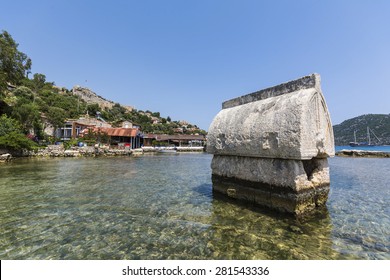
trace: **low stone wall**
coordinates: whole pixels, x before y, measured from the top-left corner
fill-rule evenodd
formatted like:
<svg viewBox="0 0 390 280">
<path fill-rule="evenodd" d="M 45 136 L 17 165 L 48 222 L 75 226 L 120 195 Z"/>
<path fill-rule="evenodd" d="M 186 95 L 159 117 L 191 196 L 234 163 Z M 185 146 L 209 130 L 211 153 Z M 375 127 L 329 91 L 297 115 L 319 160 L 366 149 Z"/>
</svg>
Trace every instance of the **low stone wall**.
<svg viewBox="0 0 390 280">
<path fill-rule="evenodd" d="M 100 148 L 90 147 L 72 147 L 72 149 L 65 150 L 63 146 L 59 145 L 50 145 L 44 149 L 40 149 L 36 151 L 29 151 L 25 153 L 25 156 L 34 157 L 79 157 L 83 156 L 85 157 L 106 156 L 127 156 L 132 154 L 132 150 L 125 150 Z"/>
<path fill-rule="evenodd" d="M 363 157 L 382 158 L 390 158 L 390 152 L 376 151 L 356 150 L 343 150 L 336 152 L 336 156 L 345 157 Z"/>
<path fill-rule="evenodd" d="M 34 151 L 24 151 L 17 154 L 16 157 L 85 157 L 108 156 L 122 156 L 137 155 L 141 155 L 145 153 L 149 153 L 158 152 L 162 148 L 150 147 L 144 147 L 136 149 L 113 149 L 106 147 L 102 147 L 96 148 L 91 146 L 83 147 L 73 147 L 67 150 L 61 145 L 50 145 L 45 148 Z M 167 149 L 174 149 L 178 152 L 203 152 L 205 148 L 201 147 L 171 147 Z M 6 150 L 0 150 L 0 162 L 6 162 L 12 160 L 12 155 Z"/>
</svg>

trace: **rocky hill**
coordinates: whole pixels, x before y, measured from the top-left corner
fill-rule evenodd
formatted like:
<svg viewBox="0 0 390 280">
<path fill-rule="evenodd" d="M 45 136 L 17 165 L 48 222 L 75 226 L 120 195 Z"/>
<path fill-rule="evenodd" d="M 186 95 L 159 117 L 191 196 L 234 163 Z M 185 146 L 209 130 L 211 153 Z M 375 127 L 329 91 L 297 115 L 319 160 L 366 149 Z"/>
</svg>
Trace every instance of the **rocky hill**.
<svg viewBox="0 0 390 280">
<path fill-rule="evenodd" d="M 101 96 L 98 95 L 90 89 L 82 87 L 77 85 L 73 87 L 72 92 L 73 94 L 78 96 L 88 104 L 98 104 L 100 108 L 105 109 L 112 109 L 112 108 L 115 104 L 114 102 L 106 99 Z M 129 111 L 133 111 L 133 107 L 121 105 L 121 106 L 125 108 Z"/>
<path fill-rule="evenodd" d="M 122 105 L 106 99 L 87 88 L 79 86 L 74 86 L 71 92 L 72 96 L 81 100 L 86 103 L 85 110 L 89 114 L 95 115 L 99 110 L 100 114 L 100 117 L 114 125 L 120 125 L 124 121 L 129 121 L 142 127 L 143 132 L 147 133 L 164 134 L 172 134 L 176 133 L 183 134 L 206 134 L 206 131 L 202 130 L 198 127 L 185 121 L 172 121 L 169 116 L 165 118 L 161 116 L 159 112 L 155 112 L 139 110 L 133 107 Z M 68 94 L 68 91 L 63 91 L 63 94 Z"/>
<path fill-rule="evenodd" d="M 371 135 L 371 140 L 373 144 L 390 145 L 390 114 L 367 114 L 350 119 L 346 120 L 340 124 L 333 126 L 334 131 L 335 143 L 336 146 L 348 145 L 350 142 L 354 141 L 354 133 L 356 130 L 356 142 L 367 142 L 367 127 L 369 127 L 372 132 Z M 379 140 L 376 138 L 378 136 Z"/>
</svg>

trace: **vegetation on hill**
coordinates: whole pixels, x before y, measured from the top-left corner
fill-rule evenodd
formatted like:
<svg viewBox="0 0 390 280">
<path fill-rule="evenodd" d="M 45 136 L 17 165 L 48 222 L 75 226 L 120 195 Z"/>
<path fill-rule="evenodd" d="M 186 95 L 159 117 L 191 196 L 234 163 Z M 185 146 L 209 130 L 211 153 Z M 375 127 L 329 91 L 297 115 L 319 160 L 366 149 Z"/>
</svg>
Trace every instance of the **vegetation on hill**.
<svg viewBox="0 0 390 280">
<path fill-rule="evenodd" d="M 335 141 L 335 145 L 340 146 L 347 145 L 351 142 L 355 141 L 354 136 L 354 132 L 356 132 L 356 142 L 367 142 L 367 127 L 369 127 L 371 131 L 371 143 L 378 145 L 390 145 L 390 114 L 367 114 L 350 119 L 346 120 L 340 124 L 333 126 L 334 132 Z M 378 136 L 379 140 L 375 138 Z"/>
<path fill-rule="evenodd" d="M 29 135 L 31 139 L 49 139 L 49 135 L 45 135 L 44 128 L 50 125 L 55 128 L 60 127 L 66 119 L 79 117 L 88 114 L 93 117 L 98 111 L 106 121 L 119 125 L 122 121 L 130 121 L 141 126 L 143 133 L 200 133 L 205 134 L 206 132 L 191 124 L 171 120 L 170 117 L 162 118 L 158 112 L 131 110 L 117 103 L 111 108 L 101 108 L 99 104 L 87 103 L 81 99 L 69 89 L 56 87 L 54 82 L 48 82 L 44 74 L 36 73 L 30 78 L 32 62 L 28 56 L 18 50 L 18 45 L 7 31 L 1 31 L 0 36 L 0 126 L 0 148 L 21 149 L 32 149 L 36 144 L 25 136 Z"/>
</svg>

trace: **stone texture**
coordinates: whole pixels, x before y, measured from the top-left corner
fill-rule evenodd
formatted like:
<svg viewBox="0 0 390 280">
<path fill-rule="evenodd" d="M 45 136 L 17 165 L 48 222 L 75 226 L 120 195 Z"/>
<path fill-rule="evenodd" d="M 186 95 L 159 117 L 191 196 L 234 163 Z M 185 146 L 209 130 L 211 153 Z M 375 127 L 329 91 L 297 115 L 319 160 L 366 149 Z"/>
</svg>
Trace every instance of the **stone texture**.
<svg viewBox="0 0 390 280">
<path fill-rule="evenodd" d="M 302 215 L 326 203 L 329 191 L 330 181 L 327 157 L 334 156 L 334 144 L 333 131 L 327 107 L 320 86 L 320 77 L 317 73 L 309 76 L 227 101 L 223 103 L 223 108 L 214 119 L 209 129 L 207 151 L 214 154 L 211 166 L 212 170 L 213 189 L 230 197 L 251 202 L 263 206 L 298 215 Z"/>
<path fill-rule="evenodd" d="M 316 74 L 310 84 L 316 87 L 305 89 L 300 88 L 296 91 L 274 96 L 236 106 L 231 105 L 220 111 L 211 124 L 208 135 L 208 152 L 213 154 L 290 159 L 310 159 L 314 157 L 326 157 L 334 155 L 333 131 L 326 104 L 318 84 L 319 78 Z M 253 99 L 260 93 L 255 93 Z M 294 90 L 296 87 L 291 86 Z"/>
<path fill-rule="evenodd" d="M 328 197 L 329 189 L 329 185 L 325 185 L 304 191 L 296 192 L 288 188 L 280 188 L 270 185 L 231 178 L 220 177 L 216 175 L 212 175 L 213 191 L 224 194 L 229 197 L 235 199 L 249 202 L 253 204 L 273 209 L 282 212 L 293 214 L 297 216 L 302 216 L 311 212 L 318 207 L 321 207 L 325 205 Z"/>
<path fill-rule="evenodd" d="M 108 156 L 128 156 L 132 154 L 134 150 L 126 149 L 115 149 L 94 147 L 90 146 L 86 147 L 73 147 L 66 151 L 62 145 L 50 145 L 44 149 L 40 149 L 36 151 L 28 151 L 24 156 L 37 157 L 79 157 L 83 156 L 85 157 Z"/>
<path fill-rule="evenodd" d="M 329 172 L 329 168 L 327 159 L 323 159 L 315 158 L 311 160 L 290 160 L 248 157 L 236 156 L 228 156 L 214 155 L 211 165 L 212 170 L 212 174 L 227 178 L 237 178 L 248 181 L 257 182 L 274 186 L 288 188 L 294 191 L 299 192 L 304 190 L 314 188 L 323 185 L 330 185 Z"/>
<path fill-rule="evenodd" d="M 74 86 L 72 90 L 73 94 L 78 96 L 86 102 L 86 103 L 91 104 L 97 104 L 102 108 L 111 109 L 115 104 L 114 102 L 106 99 L 98 95 L 90 89 L 82 87 L 77 85 L 78 86 Z M 122 105 L 120 106 L 124 107 L 130 112 L 134 109 L 132 106 L 128 106 Z"/>
<path fill-rule="evenodd" d="M 267 98 L 279 96 L 287 93 L 296 92 L 301 90 L 313 88 L 318 91 L 321 91 L 320 86 L 320 76 L 317 74 L 313 74 L 308 76 L 303 77 L 297 80 L 292 81 L 275 86 L 252 93 L 236 98 L 226 101 L 222 105 L 223 109 L 229 108 L 261 100 L 267 99 Z"/>
<path fill-rule="evenodd" d="M 12 160 L 12 155 L 8 153 L 4 153 L 6 154 L 1 154 L 0 157 L 0 162 L 8 162 Z"/>
<path fill-rule="evenodd" d="M 336 153 L 337 156 L 346 157 L 365 157 L 384 158 L 390 158 L 390 152 L 377 151 L 357 150 L 344 150 L 346 149 L 342 150 L 337 152 Z"/>
</svg>

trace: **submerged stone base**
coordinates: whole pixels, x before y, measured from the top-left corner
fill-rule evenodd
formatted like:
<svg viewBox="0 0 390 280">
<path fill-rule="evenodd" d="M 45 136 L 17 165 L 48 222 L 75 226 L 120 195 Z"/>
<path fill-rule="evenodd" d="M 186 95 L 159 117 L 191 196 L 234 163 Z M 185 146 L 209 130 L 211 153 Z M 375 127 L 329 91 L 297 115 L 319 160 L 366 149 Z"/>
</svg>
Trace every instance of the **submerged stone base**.
<svg viewBox="0 0 390 280">
<path fill-rule="evenodd" d="M 329 176 L 329 170 L 327 159 L 297 160 L 274 159 L 232 156 L 227 156 L 215 155 L 212 162 L 212 172 L 213 190 L 224 194 L 235 199 L 247 201 L 251 203 L 284 212 L 290 213 L 299 216 L 306 214 L 314 210 L 315 208 L 324 206 L 327 200 L 330 187 Z"/>
</svg>

